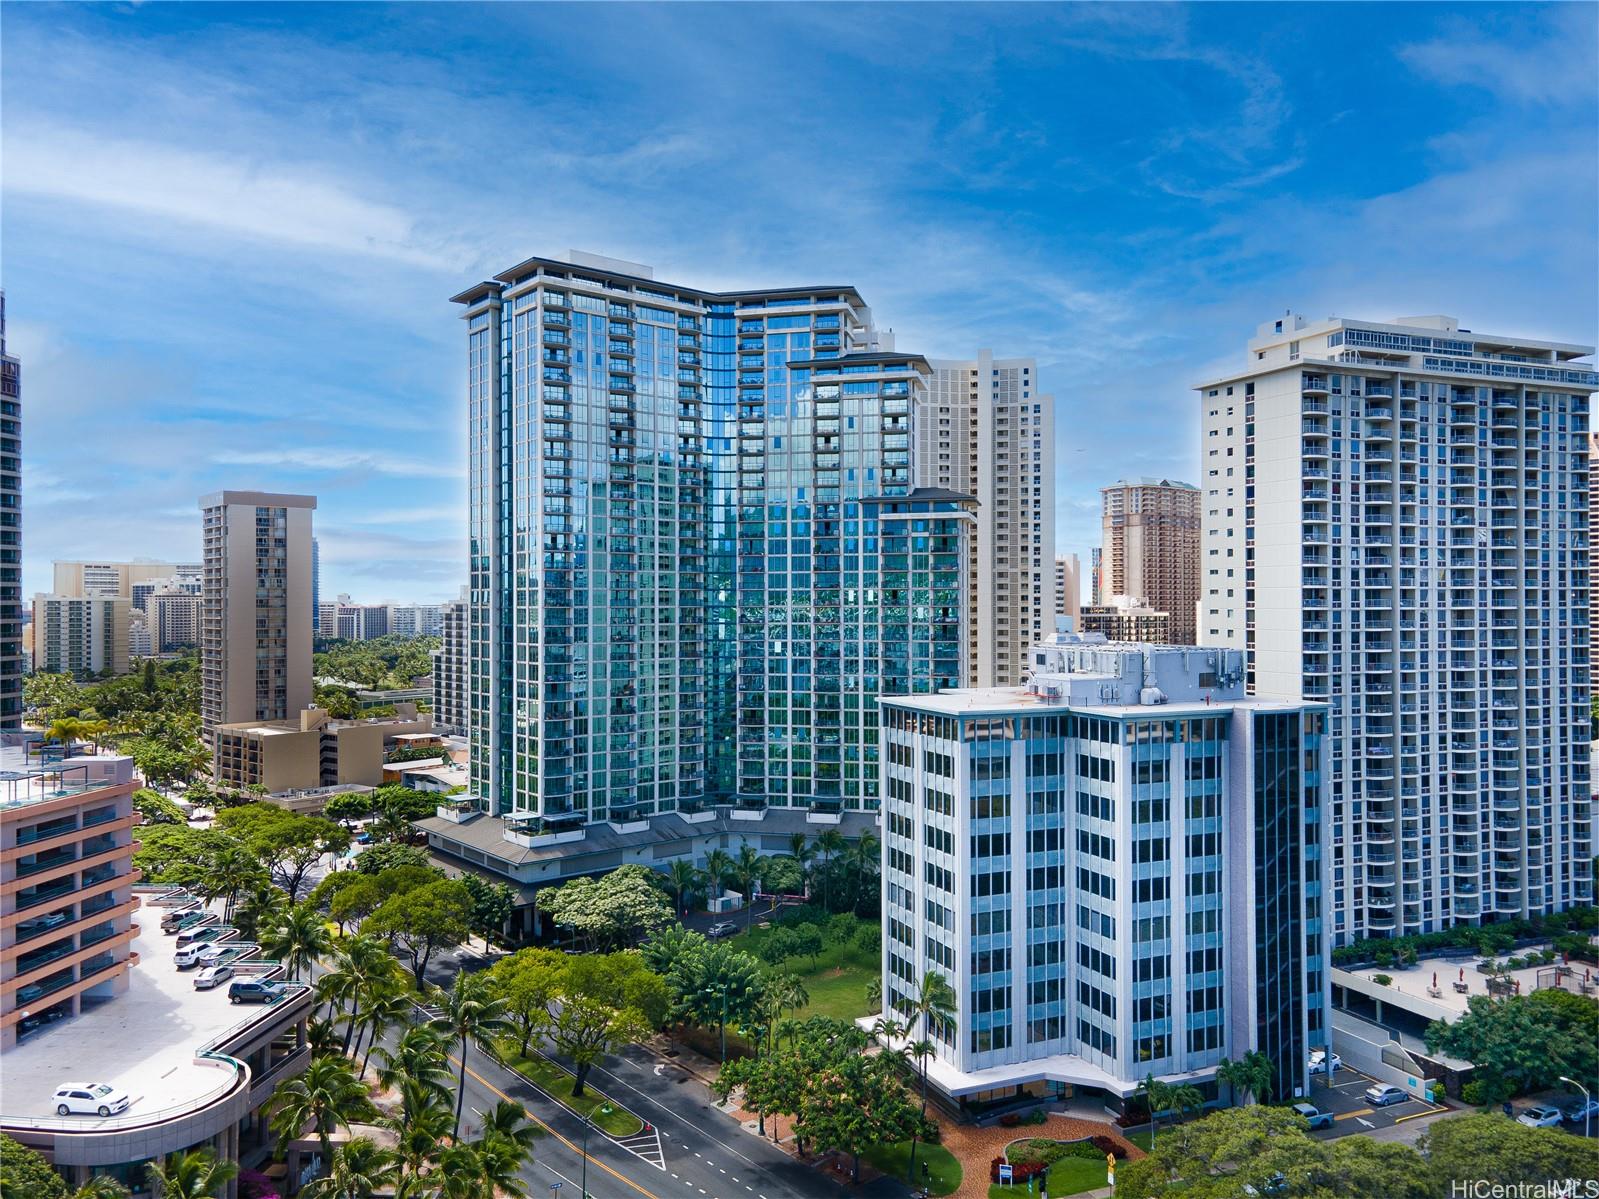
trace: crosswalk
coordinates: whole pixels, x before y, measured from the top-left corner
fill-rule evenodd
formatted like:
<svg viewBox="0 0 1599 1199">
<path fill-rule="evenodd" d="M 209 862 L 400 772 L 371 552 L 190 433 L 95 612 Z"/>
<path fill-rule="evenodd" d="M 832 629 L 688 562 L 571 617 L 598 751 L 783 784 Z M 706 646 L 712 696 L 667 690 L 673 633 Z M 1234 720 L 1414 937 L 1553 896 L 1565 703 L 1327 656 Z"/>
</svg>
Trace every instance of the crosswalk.
<svg viewBox="0 0 1599 1199">
<path fill-rule="evenodd" d="M 659 1170 L 665 1171 L 665 1156 L 660 1134 L 658 1129 L 651 1125 L 647 1125 L 644 1131 L 629 1137 L 619 1138 L 611 1138 L 616 1144 Z"/>
</svg>

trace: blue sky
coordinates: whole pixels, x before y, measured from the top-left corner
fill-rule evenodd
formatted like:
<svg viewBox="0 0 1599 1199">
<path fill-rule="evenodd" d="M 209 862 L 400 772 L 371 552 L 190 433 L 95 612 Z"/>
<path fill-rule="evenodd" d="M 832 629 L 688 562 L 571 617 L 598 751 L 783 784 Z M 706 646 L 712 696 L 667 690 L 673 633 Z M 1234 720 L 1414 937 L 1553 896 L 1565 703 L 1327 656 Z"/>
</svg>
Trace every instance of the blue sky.
<svg viewBox="0 0 1599 1199">
<path fill-rule="evenodd" d="M 853 282 L 904 346 L 935 356 L 1034 355 L 1057 402 L 1059 548 L 1085 556 L 1098 539 L 1097 488 L 1123 474 L 1197 475 L 1197 416 L 1189 385 L 1239 361 L 1254 325 L 1284 310 L 1369 317 L 1446 311 L 1472 327 L 1592 343 L 1595 338 L 1599 137 L 1594 58 L 1599 6 L 1587 5 L 654 6 L 3 5 L 0 252 L 12 350 L 24 358 L 26 588 L 48 589 L 51 558 L 197 555 L 199 494 L 229 485 L 317 493 L 326 590 L 399 600 L 452 596 L 464 574 L 464 340 L 448 295 L 525 257 L 580 248 L 655 265 L 659 277 L 716 288 L 813 282 Z"/>
</svg>

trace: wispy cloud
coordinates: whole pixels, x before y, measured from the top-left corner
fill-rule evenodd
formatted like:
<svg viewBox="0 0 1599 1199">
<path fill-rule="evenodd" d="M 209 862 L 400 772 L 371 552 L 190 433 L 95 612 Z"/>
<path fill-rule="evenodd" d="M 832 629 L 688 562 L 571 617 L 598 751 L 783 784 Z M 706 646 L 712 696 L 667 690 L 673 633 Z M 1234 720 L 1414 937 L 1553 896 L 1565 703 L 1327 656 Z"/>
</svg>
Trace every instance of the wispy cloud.
<svg viewBox="0 0 1599 1199">
<path fill-rule="evenodd" d="M 394 456 L 380 452 L 338 447 L 286 447 L 259 451 L 225 450 L 215 455 L 215 461 L 224 465 L 269 467 L 292 471 L 323 472 L 365 471 L 391 476 L 444 479 L 465 477 L 465 468 L 463 463 L 431 460 L 407 456 Z"/>
<path fill-rule="evenodd" d="M 1573 106 L 1593 110 L 1595 99 L 1595 50 L 1599 43 L 1599 7 L 1589 2 L 1525 7 L 1533 29 L 1509 28 L 1494 19 L 1491 9 L 1459 10 L 1444 35 L 1402 46 L 1398 52 L 1401 62 L 1436 83 L 1486 92 L 1517 105 Z"/>
</svg>

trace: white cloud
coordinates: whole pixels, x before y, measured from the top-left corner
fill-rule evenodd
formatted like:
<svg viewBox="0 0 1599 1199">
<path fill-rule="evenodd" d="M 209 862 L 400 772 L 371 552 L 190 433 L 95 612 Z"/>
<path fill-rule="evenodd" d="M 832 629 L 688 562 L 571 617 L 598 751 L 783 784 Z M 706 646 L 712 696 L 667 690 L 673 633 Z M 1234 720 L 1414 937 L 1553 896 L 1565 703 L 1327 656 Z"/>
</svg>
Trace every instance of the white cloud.
<svg viewBox="0 0 1599 1199">
<path fill-rule="evenodd" d="M 1400 59 L 1421 75 L 1441 84 L 1481 89 L 1510 102 L 1527 105 L 1581 105 L 1591 110 L 1594 102 L 1594 50 L 1599 41 L 1594 4 L 1565 4 L 1524 10 L 1538 15 L 1539 35 L 1529 42 L 1506 36 L 1504 31 L 1459 18 L 1445 36 L 1399 48 Z"/>
<path fill-rule="evenodd" d="M 16 120 L 7 125 L 3 187 L 9 193 L 128 210 L 156 218 L 304 248 L 395 260 L 436 269 L 457 268 L 460 258 L 422 244 L 412 219 L 402 209 L 364 199 L 346 185 L 295 163 L 259 159 L 223 150 L 199 152 L 159 143 L 92 134 L 61 126 Z"/>
<path fill-rule="evenodd" d="M 464 464 L 403 457 L 340 447 L 285 447 L 277 449 L 250 451 L 225 450 L 214 455 L 213 461 L 226 465 L 264 466 L 313 472 L 368 471 L 384 475 L 435 478 L 464 478 Z"/>
</svg>

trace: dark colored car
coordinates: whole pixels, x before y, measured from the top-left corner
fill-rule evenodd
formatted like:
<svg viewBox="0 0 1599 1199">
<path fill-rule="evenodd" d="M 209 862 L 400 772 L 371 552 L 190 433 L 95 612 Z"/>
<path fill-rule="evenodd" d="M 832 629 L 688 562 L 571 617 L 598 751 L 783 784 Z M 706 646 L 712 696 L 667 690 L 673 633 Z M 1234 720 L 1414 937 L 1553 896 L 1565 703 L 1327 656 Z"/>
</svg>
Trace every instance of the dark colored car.
<svg viewBox="0 0 1599 1199">
<path fill-rule="evenodd" d="M 232 1003 L 250 1002 L 267 1003 L 275 1001 L 284 994 L 284 987 L 278 983 L 255 979 L 237 979 L 229 985 L 229 998 Z"/>
</svg>

